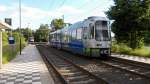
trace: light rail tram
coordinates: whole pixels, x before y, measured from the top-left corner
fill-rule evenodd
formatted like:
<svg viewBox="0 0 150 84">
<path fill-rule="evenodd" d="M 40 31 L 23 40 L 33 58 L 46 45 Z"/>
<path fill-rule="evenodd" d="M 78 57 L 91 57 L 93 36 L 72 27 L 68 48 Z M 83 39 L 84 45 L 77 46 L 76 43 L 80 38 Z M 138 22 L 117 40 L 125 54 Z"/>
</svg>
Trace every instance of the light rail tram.
<svg viewBox="0 0 150 84">
<path fill-rule="evenodd" d="M 103 17 L 95 16 L 91 16 L 93 17 L 88 17 L 88 18 L 84 20 L 71 25 L 71 26 L 60 29 L 50 33 L 50 45 L 59 49 L 63 49 L 69 51 L 73 53 L 78 54 L 85 56 L 96 57 L 100 57 L 104 58 L 108 57 L 111 53 L 111 33 L 109 21 L 107 18 Z"/>
</svg>

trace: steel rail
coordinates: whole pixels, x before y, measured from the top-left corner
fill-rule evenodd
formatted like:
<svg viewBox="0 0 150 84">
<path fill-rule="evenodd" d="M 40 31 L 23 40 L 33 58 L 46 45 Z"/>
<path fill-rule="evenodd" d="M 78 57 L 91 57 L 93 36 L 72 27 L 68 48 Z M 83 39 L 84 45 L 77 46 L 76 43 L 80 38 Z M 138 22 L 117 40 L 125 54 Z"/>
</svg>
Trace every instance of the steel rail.
<svg viewBox="0 0 150 84">
<path fill-rule="evenodd" d="M 146 79 L 150 79 L 150 76 L 148 75 L 143 74 L 138 72 L 136 72 L 132 70 L 127 69 L 116 65 L 110 64 L 109 61 L 101 61 L 95 60 L 96 63 L 101 63 L 110 67 L 111 67 L 122 70 L 122 71 L 129 72 L 129 73 L 137 75 Z M 115 60 L 115 62 L 116 62 L 116 61 Z M 131 65 L 130 64 L 130 66 L 131 66 Z M 133 66 L 133 65 L 132 64 L 132 66 Z"/>
<path fill-rule="evenodd" d="M 71 64 L 71 66 L 73 66 L 77 69 L 83 73 L 90 75 L 88 76 L 94 79 L 96 83 L 97 84 L 109 84 L 107 82 L 100 78 L 94 75 L 88 71 L 77 65 L 65 58 L 57 54 L 55 53 L 57 52 L 51 52 L 52 54 L 56 56 L 60 59 L 63 60 L 69 64 Z M 62 76 L 64 80 L 66 79 Z M 48 47 L 47 50 L 50 50 Z M 59 72 L 57 69 L 57 68 L 55 69 Z M 62 74 L 60 73 L 59 73 L 60 75 Z M 67 80 L 66 83 L 68 83 Z M 46 48 L 45 45 L 44 47 Z M 48 59 L 48 58 L 47 57 L 47 59 Z"/>
<path fill-rule="evenodd" d="M 56 74 L 59 78 L 61 80 L 62 84 L 68 84 L 66 80 L 65 79 L 57 69 L 54 64 L 53 64 L 48 60 L 46 54 L 45 56 L 45 52 L 44 54 L 41 49 L 43 47 L 39 46 L 37 47 L 40 53 L 44 60 L 48 63 L 47 66 L 49 66 L 50 65 L 54 70 Z"/>
<path fill-rule="evenodd" d="M 125 59 L 116 57 L 112 57 L 111 55 L 110 59 L 117 62 L 121 62 L 124 63 L 135 66 L 147 69 L 150 69 L 150 64 L 144 63 L 145 62 L 140 62 L 132 60 Z"/>
</svg>

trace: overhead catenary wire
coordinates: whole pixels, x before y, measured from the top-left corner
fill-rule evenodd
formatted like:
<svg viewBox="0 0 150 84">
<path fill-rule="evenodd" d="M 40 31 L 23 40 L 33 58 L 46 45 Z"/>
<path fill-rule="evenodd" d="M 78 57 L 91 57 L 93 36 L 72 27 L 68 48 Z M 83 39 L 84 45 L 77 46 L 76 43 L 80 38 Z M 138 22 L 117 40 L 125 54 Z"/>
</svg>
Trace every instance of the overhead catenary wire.
<svg viewBox="0 0 150 84">
<path fill-rule="evenodd" d="M 79 17 L 85 16 L 89 14 L 93 12 L 94 10 L 95 12 L 97 8 L 98 10 L 99 5 L 95 6 L 97 7 L 92 8 L 89 10 L 81 14 L 76 16 L 77 17 L 78 17 L 81 16 Z M 72 18 L 71 21 L 73 20 Z M 89 13 L 89 12 L 90 12 L 90 13 Z"/>
<path fill-rule="evenodd" d="M 105 12 L 107 11 L 103 10 L 96 10 L 101 8 L 100 7 L 102 4 L 102 3 L 97 5 L 93 8 L 92 8 L 85 12 L 81 13 L 81 14 L 76 16 L 76 17 L 80 17 L 85 16 L 85 13 L 87 17 L 87 13 L 89 15 L 90 14 L 94 12 L 94 11 Z M 104 3 L 103 4 L 107 3 L 112 0 L 109 0 Z M 70 21 L 74 20 L 75 19 L 71 19 Z M 98 3 L 97 1 L 96 3 Z M 71 18 L 71 17 L 70 16 L 70 18 Z"/>
<path fill-rule="evenodd" d="M 51 4 L 49 8 L 52 9 L 56 0 L 50 0 L 50 4 Z"/>
<path fill-rule="evenodd" d="M 93 12 L 91 11 L 95 11 L 95 9 L 99 8 L 100 4 L 97 5 L 93 8 L 92 8 L 85 12 L 80 14 L 81 15 L 77 15 L 76 17 L 80 17 L 85 16 L 91 13 Z M 88 3 L 90 2 L 87 2 L 85 3 L 81 6 L 77 8 L 80 9 L 86 6 L 83 5 L 86 4 L 84 5 L 88 4 L 89 7 L 89 4 Z M 99 2 L 96 0 L 91 1 L 96 3 L 94 4 L 97 4 Z M 72 18 L 71 21 L 73 20 Z"/>
<path fill-rule="evenodd" d="M 53 10 L 57 10 L 54 12 L 58 12 L 59 10 L 57 9 L 59 9 L 64 6 L 64 5 L 67 0 L 63 0 L 58 6 L 57 4 Z M 54 0 L 52 1 L 57 1 L 55 0 Z M 54 3 L 53 2 L 53 4 L 54 4 Z M 53 7 L 54 7 L 54 6 L 53 5 Z M 64 15 L 64 14 L 63 13 L 63 15 Z M 54 18 L 53 17 L 53 19 L 54 19 Z"/>
<path fill-rule="evenodd" d="M 87 5 L 89 6 L 90 1 L 88 1 L 78 7 L 76 8 L 80 9 L 86 7 L 85 5 L 89 4 Z M 94 1 L 95 0 L 93 0 L 93 1 Z"/>
<path fill-rule="evenodd" d="M 59 8 L 63 7 L 64 3 L 65 5 L 66 0 L 62 0 L 64 1 L 57 7 Z"/>
</svg>

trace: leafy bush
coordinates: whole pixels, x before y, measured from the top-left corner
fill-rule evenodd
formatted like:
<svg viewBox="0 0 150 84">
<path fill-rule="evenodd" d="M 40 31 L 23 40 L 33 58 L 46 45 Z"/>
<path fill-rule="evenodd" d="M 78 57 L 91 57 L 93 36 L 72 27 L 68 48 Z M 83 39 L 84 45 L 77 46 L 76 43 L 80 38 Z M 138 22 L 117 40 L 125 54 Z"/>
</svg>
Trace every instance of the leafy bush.
<svg viewBox="0 0 150 84">
<path fill-rule="evenodd" d="M 8 43 L 8 37 L 7 33 L 3 32 L 2 35 L 3 35 L 2 42 L 3 40 L 3 45 L 7 45 Z"/>
<path fill-rule="evenodd" d="M 113 43 L 112 46 L 112 52 L 120 53 L 127 54 L 131 51 L 131 48 L 130 48 L 126 45 L 122 43 L 118 44 L 117 43 Z"/>
<path fill-rule="evenodd" d="M 120 53 L 125 54 L 131 53 L 129 52 L 133 50 L 126 45 L 124 44 L 119 44 L 119 49 Z"/>
<path fill-rule="evenodd" d="M 114 42 L 112 45 L 112 52 L 114 53 L 118 53 L 132 55 L 139 56 L 143 56 L 150 57 L 150 48 L 146 48 L 136 49 L 132 49 L 130 48 L 126 45 L 122 43 L 118 44 Z"/>
<path fill-rule="evenodd" d="M 136 49 L 130 52 L 129 54 L 139 56 L 143 56 L 150 57 L 150 49 L 147 49 L 143 48 L 141 49 Z"/>
<path fill-rule="evenodd" d="M 15 46 L 15 50 L 13 52 L 12 46 L 8 45 L 3 46 L 3 62 L 4 64 L 9 62 L 11 60 L 16 57 L 16 55 L 19 51 L 20 46 L 19 48 L 20 44 L 16 44 Z M 27 44 L 22 44 L 22 50 L 26 45 Z"/>
<path fill-rule="evenodd" d="M 18 46 L 20 46 L 19 41 L 20 40 L 19 37 L 19 33 L 17 32 L 13 32 L 12 35 L 14 36 L 15 40 L 15 52 L 12 51 L 12 45 L 11 47 L 8 43 L 8 36 L 6 32 L 3 32 L 3 63 L 7 63 L 14 58 L 15 58 L 16 55 L 19 50 L 20 47 Z M 26 43 L 24 37 L 21 37 L 22 41 L 22 49 L 25 47 Z"/>
<path fill-rule="evenodd" d="M 112 52 L 119 52 L 119 48 L 120 46 L 114 43 L 112 45 L 112 50 L 111 48 Z"/>
</svg>

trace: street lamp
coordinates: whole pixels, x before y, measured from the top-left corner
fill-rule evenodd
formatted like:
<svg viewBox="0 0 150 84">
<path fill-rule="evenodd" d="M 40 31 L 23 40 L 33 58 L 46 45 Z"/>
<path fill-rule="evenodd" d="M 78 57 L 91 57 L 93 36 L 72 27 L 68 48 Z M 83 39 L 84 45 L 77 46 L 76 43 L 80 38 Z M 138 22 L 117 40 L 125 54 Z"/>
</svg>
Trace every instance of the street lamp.
<svg viewBox="0 0 150 84">
<path fill-rule="evenodd" d="M 30 28 L 29 27 L 30 23 L 28 23 L 27 30 L 28 28 L 27 32 L 28 30 L 28 39 L 27 40 L 29 44 L 30 32 Z"/>
<path fill-rule="evenodd" d="M 21 0 L 19 0 L 19 25 L 20 25 L 19 29 L 20 35 L 19 33 L 20 37 L 20 56 L 21 54 Z"/>
</svg>

